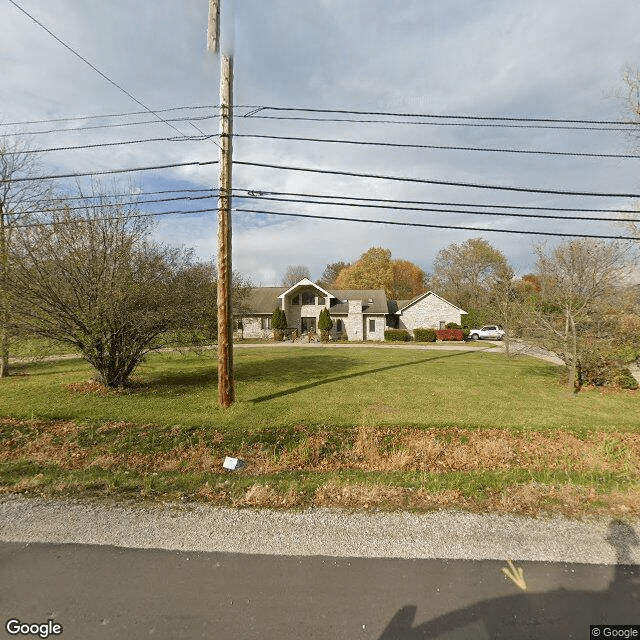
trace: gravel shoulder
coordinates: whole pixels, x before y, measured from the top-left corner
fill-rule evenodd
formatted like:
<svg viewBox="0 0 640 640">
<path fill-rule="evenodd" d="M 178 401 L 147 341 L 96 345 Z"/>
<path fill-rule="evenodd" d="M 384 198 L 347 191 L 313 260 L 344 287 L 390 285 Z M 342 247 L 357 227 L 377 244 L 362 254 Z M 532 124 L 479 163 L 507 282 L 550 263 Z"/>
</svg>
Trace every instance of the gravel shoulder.
<svg viewBox="0 0 640 640">
<path fill-rule="evenodd" d="M 640 565 L 640 520 L 621 527 L 617 521 L 602 520 L 574 521 L 561 518 L 530 518 L 490 514 L 483 515 L 441 511 L 424 514 L 351 512 L 319 508 L 296 512 L 222 508 L 199 504 L 175 505 L 108 504 L 103 502 L 53 499 L 10 494 L 0 497 L 0 540 L 7 542 L 110 545 L 116 547 L 298 556 L 317 556 L 380 558 L 420 558 L 494 560 L 509 559 L 613 565 L 617 563 L 614 545 L 621 543 L 631 550 L 630 562 Z"/>
</svg>

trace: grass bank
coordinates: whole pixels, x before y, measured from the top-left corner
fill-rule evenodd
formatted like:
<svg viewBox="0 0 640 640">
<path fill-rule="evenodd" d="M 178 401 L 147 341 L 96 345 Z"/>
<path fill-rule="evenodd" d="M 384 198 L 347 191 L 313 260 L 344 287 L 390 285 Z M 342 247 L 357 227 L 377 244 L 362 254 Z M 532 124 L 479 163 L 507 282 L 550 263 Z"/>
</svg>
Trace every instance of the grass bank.
<svg viewBox="0 0 640 640">
<path fill-rule="evenodd" d="M 423 509 L 445 507 L 530 513 L 538 512 L 639 514 L 640 417 L 638 393 L 589 389 L 570 399 L 557 381 L 557 367 L 527 358 L 507 360 L 499 354 L 482 351 L 454 352 L 399 349 L 265 347 L 237 349 L 235 356 L 237 402 L 226 412 L 216 407 L 216 353 L 182 355 L 170 353 L 151 356 L 140 368 L 130 389 L 120 392 L 106 390 L 90 382 L 91 370 L 80 360 L 21 364 L 13 377 L 0 382 L 0 487 L 5 491 L 135 495 L 147 498 L 196 499 L 223 504 L 290 507 L 317 504 L 339 506 Z M 238 473 L 222 473 L 221 462 L 225 455 L 239 456 L 249 463 Z"/>
</svg>

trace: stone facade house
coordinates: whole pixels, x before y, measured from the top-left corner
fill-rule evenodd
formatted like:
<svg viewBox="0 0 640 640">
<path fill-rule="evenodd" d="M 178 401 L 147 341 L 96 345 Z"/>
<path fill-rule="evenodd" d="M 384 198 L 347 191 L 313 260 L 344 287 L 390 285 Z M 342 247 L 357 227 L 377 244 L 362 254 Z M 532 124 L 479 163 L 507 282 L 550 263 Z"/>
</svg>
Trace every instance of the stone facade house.
<svg viewBox="0 0 640 640">
<path fill-rule="evenodd" d="M 327 290 L 305 278 L 288 289 L 280 287 L 257 287 L 252 289 L 244 305 L 246 310 L 242 316 L 235 318 L 235 329 L 245 338 L 272 338 L 271 318 L 274 310 L 278 307 L 285 312 L 288 328 L 297 330 L 301 334 L 317 331 L 320 312 L 324 308 L 328 309 L 334 325 L 330 333 L 333 340 L 343 338 L 352 341 L 372 340 L 383 341 L 385 328 L 405 328 L 411 331 L 419 327 L 439 328 L 449 322 L 461 323 L 463 311 L 435 294 L 428 292 L 408 301 L 397 301 L 387 300 L 384 290 Z"/>
<path fill-rule="evenodd" d="M 389 301 L 390 314 L 397 319 L 397 327 L 411 332 L 417 328 L 445 329 L 446 324 L 454 322 L 462 326 L 463 322 L 462 315 L 466 315 L 466 312 L 434 293 L 430 291 L 409 300 Z"/>
</svg>

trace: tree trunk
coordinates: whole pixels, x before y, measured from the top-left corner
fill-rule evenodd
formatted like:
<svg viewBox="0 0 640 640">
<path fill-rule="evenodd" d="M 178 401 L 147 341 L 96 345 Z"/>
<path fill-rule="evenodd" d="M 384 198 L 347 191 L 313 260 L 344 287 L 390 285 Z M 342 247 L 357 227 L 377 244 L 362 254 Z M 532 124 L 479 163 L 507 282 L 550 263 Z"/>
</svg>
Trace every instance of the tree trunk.
<svg viewBox="0 0 640 640">
<path fill-rule="evenodd" d="M 0 201 L 0 378 L 8 377 L 9 373 L 9 337 L 8 333 L 9 329 L 9 304 L 10 306 L 8 287 L 8 252 L 7 239 L 6 216 L 3 203 Z"/>
<path fill-rule="evenodd" d="M 575 323 L 573 317 L 567 309 L 567 318 L 566 322 L 567 330 L 567 349 L 570 350 L 570 359 L 569 376 L 567 385 L 567 389 L 570 394 L 575 393 L 576 388 L 577 358 L 577 339 Z M 569 344 L 569 336 L 572 338 Z"/>
</svg>

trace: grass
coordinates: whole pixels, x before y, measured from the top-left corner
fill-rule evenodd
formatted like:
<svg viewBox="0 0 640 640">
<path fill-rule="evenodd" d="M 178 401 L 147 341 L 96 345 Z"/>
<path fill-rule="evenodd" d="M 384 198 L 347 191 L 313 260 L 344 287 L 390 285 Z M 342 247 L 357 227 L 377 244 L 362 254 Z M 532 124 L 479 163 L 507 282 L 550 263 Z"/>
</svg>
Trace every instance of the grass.
<svg viewBox="0 0 640 640">
<path fill-rule="evenodd" d="M 71 346 L 62 344 L 48 339 L 30 336 L 30 337 L 13 338 L 10 343 L 10 356 L 13 358 L 42 358 L 57 355 L 63 355 L 77 353 Z"/>
<path fill-rule="evenodd" d="M 421 509 L 454 506 L 476 510 L 579 513 L 592 512 L 639 513 L 640 417 L 638 393 L 587 389 L 571 399 L 558 383 L 556 366 L 527 358 L 507 360 L 497 353 L 363 348 L 247 347 L 235 351 L 236 403 L 226 411 L 216 407 L 216 352 L 185 355 L 166 353 L 150 356 L 136 372 L 131 389 L 110 392 L 90 382 L 91 370 L 79 359 L 18 364 L 15 375 L 0 382 L 0 489 L 5 491 L 74 492 L 168 498 L 179 496 L 225 504 L 286 507 L 316 504 Z M 249 463 L 240 473 L 220 473 L 224 455 L 240 456 Z"/>
</svg>

